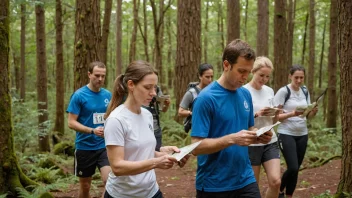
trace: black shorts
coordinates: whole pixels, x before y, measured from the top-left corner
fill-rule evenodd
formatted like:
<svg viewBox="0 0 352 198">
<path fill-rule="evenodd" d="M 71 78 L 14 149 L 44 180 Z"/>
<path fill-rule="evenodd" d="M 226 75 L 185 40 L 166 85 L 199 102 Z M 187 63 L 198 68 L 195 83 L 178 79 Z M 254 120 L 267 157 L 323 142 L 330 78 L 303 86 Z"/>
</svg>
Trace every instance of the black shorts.
<svg viewBox="0 0 352 198">
<path fill-rule="evenodd" d="M 106 148 L 102 148 L 104 149 L 96 150 L 76 150 L 75 153 L 74 167 L 75 175 L 79 177 L 91 177 L 95 172 L 97 166 L 100 171 L 100 168 L 105 166 L 109 166 L 109 163 L 107 155 Z"/>
<path fill-rule="evenodd" d="M 161 193 L 160 188 L 157 192 L 152 198 L 163 198 L 162 191 Z M 106 191 L 105 190 L 104 197 L 105 198 L 115 198 L 113 197 Z"/>
<path fill-rule="evenodd" d="M 197 193 L 196 198 L 240 198 L 259 198 L 261 197 L 259 189 L 257 182 L 254 182 L 240 189 L 231 191 L 219 192 L 206 192 L 197 190 Z"/>
<path fill-rule="evenodd" d="M 280 159 L 280 152 L 277 141 L 273 143 L 261 146 L 249 146 L 248 148 L 249 156 L 251 163 L 252 166 L 259 166 L 263 163 L 272 159 Z"/>
</svg>

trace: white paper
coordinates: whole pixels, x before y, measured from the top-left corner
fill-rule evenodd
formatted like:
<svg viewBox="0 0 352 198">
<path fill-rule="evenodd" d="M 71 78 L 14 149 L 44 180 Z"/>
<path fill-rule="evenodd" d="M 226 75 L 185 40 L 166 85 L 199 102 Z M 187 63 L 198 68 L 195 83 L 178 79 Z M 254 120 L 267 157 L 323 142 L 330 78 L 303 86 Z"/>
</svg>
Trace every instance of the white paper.
<svg viewBox="0 0 352 198">
<path fill-rule="evenodd" d="M 176 158 L 177 161 L 179 161 L 188 154 L 192 152 L 201 142 L 202 141 L 199 141 L 194 143 L 178 149 L 180 149 L 180 152 L 178 153 L 173 153 L 171 156 Z"/>
<path fill-rule="evenodd" d="M 271 130 L 272 128 L 281 123 L 282 122 L 277 121 L 275 124 L 263 127 L 257 130 L 256 133 L 257 137 L 258 137 L 263 134 L 266 133 L 266 132 Z"/>
</svg>

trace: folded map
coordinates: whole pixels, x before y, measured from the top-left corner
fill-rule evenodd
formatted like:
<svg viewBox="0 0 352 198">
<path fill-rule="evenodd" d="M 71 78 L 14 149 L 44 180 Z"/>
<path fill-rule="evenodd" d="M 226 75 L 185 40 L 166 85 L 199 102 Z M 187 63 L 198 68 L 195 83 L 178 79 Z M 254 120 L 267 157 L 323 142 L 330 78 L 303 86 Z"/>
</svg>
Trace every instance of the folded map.
<svg viewBox="0 0 352 198">
<path fill-rule="evenodd" d="M 193 143 L 187 146 L 180 148 L 179 147 L 180 151 L 179 153 L 173 153 L 171 156 L 176 158 L 177 161 L 179 161 L 188 154 L 192 152 L 201 142 L 202 141 L 198 141 L 198 142 Z"/>
<path fill-rule="evenodd" d="M 261 128 L 256 131 L 256 133 L 257 137 L 258 137 L 267 132 L 268 130 L 269 132 L 272 128 L 281 123 L 282 122 L 277 121 L 275 124 L 266 126 Z"/>
</svg>

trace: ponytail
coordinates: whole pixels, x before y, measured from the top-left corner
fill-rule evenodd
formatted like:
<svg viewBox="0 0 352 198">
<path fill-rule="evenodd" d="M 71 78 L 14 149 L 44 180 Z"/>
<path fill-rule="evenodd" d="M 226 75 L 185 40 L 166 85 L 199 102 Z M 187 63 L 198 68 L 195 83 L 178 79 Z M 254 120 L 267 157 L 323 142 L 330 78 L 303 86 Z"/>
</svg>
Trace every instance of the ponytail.
<svg viewBox="0 0 352 198">
<path fill-rule="evenodd" d="M 104 119 L 108 119 L 107 118 L 113 110 L 121 104 L 122 104 L 124 98 L 127 93 L 128 95 L 126 84 L 127 83 L 123 81 L 125 80 L 123 73 L 116 78 L 114 83 L 112 97 L 106 112 L 104 116 Z"/>
</svg>

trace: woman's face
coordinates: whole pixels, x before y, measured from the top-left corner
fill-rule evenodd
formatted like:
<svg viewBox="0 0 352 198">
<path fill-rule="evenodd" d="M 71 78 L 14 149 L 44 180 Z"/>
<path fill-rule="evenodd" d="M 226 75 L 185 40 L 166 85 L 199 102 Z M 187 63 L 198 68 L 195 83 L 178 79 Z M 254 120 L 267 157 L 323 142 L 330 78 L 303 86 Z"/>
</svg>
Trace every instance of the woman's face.
<svg viewBox="0 0 352 198">
<path fill-rule="evenodd" d="M 305 78 L 304 72 L 299 70 L 297 70 L 291 75 L 289 75 L 289 77 L 291 80 L 291 85 L 296 88 L 298 88 L 303 85 L 304 81 L 304 76 Z"/>
<path fill-rule="evenodd" d="M 149 74 L 145 76 L 144 77 L 141 81 L 136 84 L 135 85 L 132 81 L 130 84 L 129 88 L 138 104 L 139 105 L 141 105 L 148 106 L 151 101 L 156 94 L 155 88 L 156 84 L 157 86 L 158 78 L 156 74 Z"/>
<path fill-rule="evenodd" d="M 267 66 L 260 68 L 260 69 L 253 73 L 253 81 L 257 86 L 261 87 L 267 83 L 270 79 L 272 71 L 273 70 L 269 67 L 265 67 Z"/>
<path fill-rule="evenodd" d="M 201 83 L 205 86 L 209 85 L 212 82 L 213 78 L 213 70 L 211 69 L 207 69 L 209 70 L 204 71 L 202 75 L 198 78 L 200 79 L 200 83 Z"/>
</svg>

